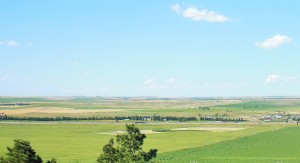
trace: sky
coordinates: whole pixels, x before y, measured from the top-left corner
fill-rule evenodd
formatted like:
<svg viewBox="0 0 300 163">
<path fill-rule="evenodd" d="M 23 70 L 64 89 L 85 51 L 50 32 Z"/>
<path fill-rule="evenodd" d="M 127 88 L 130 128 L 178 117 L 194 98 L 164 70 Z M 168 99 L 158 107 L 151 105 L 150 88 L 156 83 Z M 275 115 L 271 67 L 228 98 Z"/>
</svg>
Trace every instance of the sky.
<svg viewBox="0 0 300 163">
<path fill-rule="evenodd" d="M 225 0 L 192 0 L 188 1 L 168 0 L 129 0 L 125 1 L 113 0 L 108 1 L 88 0 L 47 0 L 43 1 L 29 0 L 24 1 L 14 0 L 0 1 L 0 96 L 141 96 L 186 97 L 237 96 L 300 96 L 300 16 L 300 0 L 253 0 L 249 1 Z"/>
</svg>

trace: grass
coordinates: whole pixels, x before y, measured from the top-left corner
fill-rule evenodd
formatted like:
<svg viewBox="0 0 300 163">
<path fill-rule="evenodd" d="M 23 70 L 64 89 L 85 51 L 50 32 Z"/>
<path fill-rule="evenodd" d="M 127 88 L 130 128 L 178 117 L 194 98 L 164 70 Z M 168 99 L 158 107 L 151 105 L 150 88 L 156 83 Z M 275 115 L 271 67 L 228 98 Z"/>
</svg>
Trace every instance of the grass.
<svg viewBox="0 0 300 163">
<path fill-rule="evenodd" d="M 107 143 L 110 138 L 115 136 L 100 133 L 121 130 L 125 130 L 125 124 L 62 124 L 0 124 L 1 131 L 0 144 L 0 153 L 4 155 L 7 146 L 12 146 L 14 139 L 22 139 L 29 140 L 33 147 L 42 158 L 49 159 L 55 157 L 61 163 L 80 162 L 84 163 L 89 162 L 95 162 L 96 159 L 101 152 L 103 145 Z M 237 131 L 225 132 L 193 131 L 173 131 L 170 129 L 186 127 L 200 127 L 198 126 L 215 127 L 219 125 L 189 124 L 148 124 L 146 125 L 139 125 L 140 130 L 149 129 L 157 131 L 164 131 L 164 133 L 154 134 L 149 134 L 145 142 L 144 149 L 158 148 L 160 154 L 189 148 L 198 147 L 215 143 L 261 132 L 277 129 L 285 126 L 275 125 L 223 125 L 223 127 L 246 127 L 247 129 Z"/>
<path fill-rule="evenodd" d="M 44 98 L 27 97 L 1 97 L 0 99 L 0 103 L 23 103 L 38 102 L 47 102 L 50 101 Z"/>
<path fill-rule="evenodd" d="M 243 110 L 248 110 L 252 111 L 259 110 L 267 110 L 278 111 L 284 109 L 282 108 L 296 107 L 300 108 L 300 100 L 296 99 L 277 99 L 267 100 L 257 99 L 259 100 L 244 101 L 237 103 L 225 105 L 216 105 L 215 108 L 224 108 L 231 109 L 236 110 L 234 109 Z"/>
<path fill-rule="evenodd" d="M 285 128 L 275 131 L 260 133 L 255 135 L 244 137 L 234 140 L 227 141 L 220 143 L 203 147 L 181 150 L 174 152 L 166 153 L 159 156 L 162 162 L 170 162 L 174 163 L 178 162 L 204 162 L 209 163 L 211 162 L 216 163 L 220 162 L 221 163 L 228 162 L 232 163 L 249 162 L 264 162 L 268 163 L 281 162 L 287 163 L 292 162 L 300 162 L 300 155 L 299 157 L 300 149 L 300 138 L 299 140 L 300 132 L 300 127 L 288 127 L 290 128 Z"/>
</svg>

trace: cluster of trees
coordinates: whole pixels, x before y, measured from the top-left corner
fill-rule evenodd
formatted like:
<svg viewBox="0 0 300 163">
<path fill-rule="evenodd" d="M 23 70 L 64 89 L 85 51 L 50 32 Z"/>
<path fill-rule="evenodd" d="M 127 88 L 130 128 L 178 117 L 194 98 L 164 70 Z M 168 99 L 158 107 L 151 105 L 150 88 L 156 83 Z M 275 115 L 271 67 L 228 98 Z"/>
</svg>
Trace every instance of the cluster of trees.
<svg viewBox="0 0 300 163">
<path fill-rule="evenodd" d="M 127 163 L 131 162 L 140 163 L 146 163 L 150 161 L 157 156 L 158 149 L 151 149 L 146 153 L 142 148 L 146 135 L 141 133 L 139 129 L 134 124 L 126 125 L 126 129 L 127 133 L 125 134 L 117 135 L 115 140 L 114 138 L 109 140 L 108 144 L 104 145 L 102 151 L 103 151 L 97 159 L 97 163 Z M 38 155 L 36 154 L 35 150 L 31 147 L 30 142 L 22 139 L 18 139 L 14 141 L 14 148 L 7 147 L 8 151 L 5 156 L 0 156 L 0 163 L 43 163 L 43 159 Z M 46 163 L 57 163 L 56 159 L 46 160 Z"/>
<path fill-rule="evenodd" d="M 22 106 L 31 105 L 29 103 L 0 103 L 0 106 Z"/>
<path fill-rule="evenodd" d="M 169 120 L 174 121 L 195 121 L 198 119 L 195 117 L 181 117 L 165 116 L 153 115 L 152 118 L 152 120 L 157 121 L 171 121 Z"/>
<path fill-rule="evenodd" d="M 195 107 L 193 108 L 187 108 L 190 109 L 199 109 L 206 110 L 210 110 L 210 107 Z"/>
<path fill-rule="evenodd" d="M 206 110 L 210 110 L 210 108 L 208 107 L 198 107 L 198 109 Z"/>
<path fill-rule="evenodd" d="M 256 109 L 260 107 L 258 106 L 243 106 L 244 109 L 249 108 L 256 108 Z"/>
<path fill-rule="evenodd" d="M 132 162 L 139 163 L 144 163 L 148 162 L 153 158 L 157 156 L 157 149 L 151 149 L 147 152 L 143 151 L 142 146 L 146 137 L 146 135 L 141 133 L 139 129 L 132 124 L 130 125 L 126 125 L 126 128 L 127 134 L 119 135 L 116 136 L 116 140 L 112 139 L 110 139 L 109 143 L 104 146 L 103 149 L 103 153 L 98 157 L 97 162 L 100 163 L 128 163 Z M 115 144 L 115 140 L 117 144 L 116 146 Z"/>
<path fill-rule="evenodd" d="M 230 118 L 216 117 L 200 117 L 200 120 L 212 121 L 216 121 L 231 122 L 240 122 L 247 121 L 242 118 Z"/>
</svg>

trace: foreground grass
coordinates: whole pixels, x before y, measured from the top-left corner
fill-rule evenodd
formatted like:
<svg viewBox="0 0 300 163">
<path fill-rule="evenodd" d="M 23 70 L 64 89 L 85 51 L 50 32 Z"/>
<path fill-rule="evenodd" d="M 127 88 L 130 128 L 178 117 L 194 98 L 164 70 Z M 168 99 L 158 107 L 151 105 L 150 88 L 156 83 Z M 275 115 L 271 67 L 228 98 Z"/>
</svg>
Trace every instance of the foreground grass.
<svg viewBox="0 0 300 163">
<path fill-rule="evenodd" d="M 0 154 L 3 155 L 6 151 L 6 146 L 13 146 L 13 139 L 22 139 L 29 140 L 33 147 L 42 158 L 49 159 L 55 157 L 60 163 L 81 162 L 83 163 L 94 162 L 102 150 L 103 145 L 107 143 L 110 138 L 115 136 L 101 133 L 123 130 L 125 130 L 125 124 L 42 124 L 0 124 L 1 131 L 0 144 Z M 159 155 L 168 152 L 173 152 L 179 150 L 190 148 L 199 147 L 206 145 L 217 143 L 223 141 L 254 134 L 261 132 L 278 129 L 285 126 L 279 125 L 250 125 L 222 124 L 218 125 L 198 124 L 149 124 L 137 126 L 142 130 L 150 130 L 163 132 L 158 134 L 148 134 L 145 144 L 144 149 L 155 148 L 159 149 Z M 176 131 L 170 130 L 175 128 L 190 127 L 204 127 L 241 127 L 246 129 L 235 131 L 219 132 L 201 131 Z"/>
<path fill-rule="evenodd" d="M 265 162 L 263 163 L 285 162 L 300 162 L 300 155 L 299 157 L 300 150 L 299 145 L 300 147 L 300 127 L 290 127 L 275 131 L 260 133 L 255 135 L 244 137 L 237 139 L 203 147 L 183 150 L 163 154 L 158 157 L 163 162 L 182 163 L 183 162 L 193 162 L 218 163 L 218 162 L 222 163 L 226 162 L 230 163 Z"/>
</svg>

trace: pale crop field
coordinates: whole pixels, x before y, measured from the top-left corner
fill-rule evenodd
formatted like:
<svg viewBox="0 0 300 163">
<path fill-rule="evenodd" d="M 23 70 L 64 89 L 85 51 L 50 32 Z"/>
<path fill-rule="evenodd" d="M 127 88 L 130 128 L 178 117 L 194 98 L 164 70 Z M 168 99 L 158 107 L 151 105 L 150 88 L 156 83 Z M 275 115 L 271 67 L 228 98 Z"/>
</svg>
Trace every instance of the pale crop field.
<svg viewBox="0 0 300 163">
<path fill-rule="evenodd" d="M 0 103 L 28 103 L 31 105 L 19 106 L 0 106 L 0 113 L 4 113 L 8 115 L 20 117 L 45 117 L 68 116 L 72 117 L 111 116 L 124 116 L 145 115 L 150 116 L 154 114 L 164 116 L 195 116 L 204 111 L 195 108 L 202 107 L 210 107 L 218 105 L 224 105 L 241 103 L 241 100 L 201 100 L 179 99 L 170 99 L 166 100 L 156 99 L 151 100 L 139 99 L 107 99 L 89 98 L 83 99 L 61 98 L 62 99 L 56 98 L 0 98 Z"/>
</svg>

